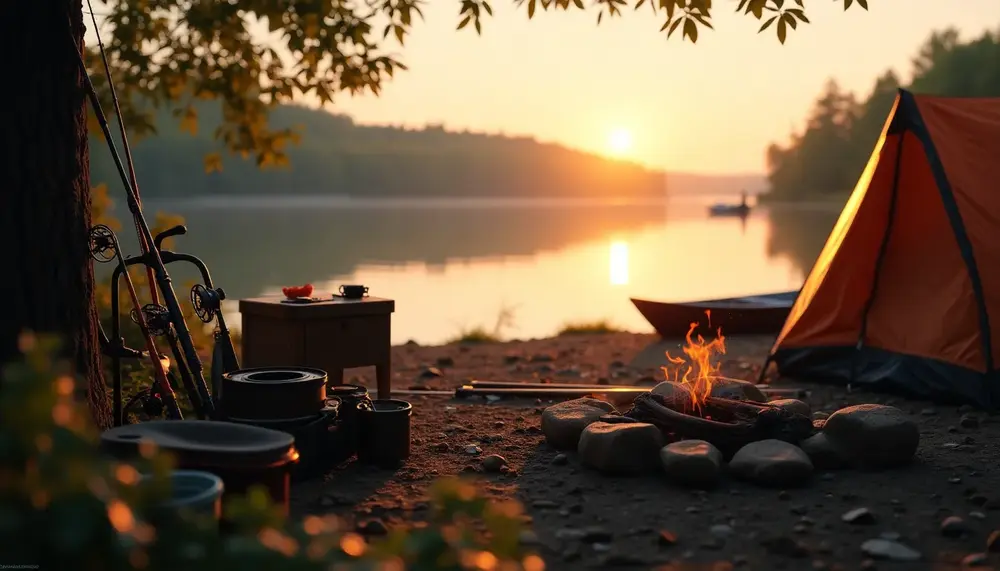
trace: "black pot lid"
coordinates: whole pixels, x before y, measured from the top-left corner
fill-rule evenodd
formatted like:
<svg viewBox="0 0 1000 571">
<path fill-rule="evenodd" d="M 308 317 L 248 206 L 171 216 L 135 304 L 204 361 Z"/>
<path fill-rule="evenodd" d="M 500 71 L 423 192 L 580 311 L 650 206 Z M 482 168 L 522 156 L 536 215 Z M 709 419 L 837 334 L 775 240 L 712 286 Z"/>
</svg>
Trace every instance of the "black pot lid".
<svg viewBox="0 0 1000 571">
<path fill-rule="evenodd" d="M 368 390 L 366 387 L 354 385 L 328 385 L 326 391 L 328 396 L 339 397 L 360 397 L 368 394 Z"/>
<path fill-rule="evenodd" d="M 192 420 L 159 420 L 117 427 L 106 431 L 101 435 L 102 448 L 115 455 L 127 457 L 138 454 L 139 446 L 142 441 L 152 442 L 160 448 L 174 453 L 181 464 L 218 467 L 263 468 L 284 460 L 294 448 L 294 437 L 284 432 L 256 426 L 220 421 Z"/>
<path fill-rule="evenodd" d="M 243 383 L 262 384 L 281 384 L 326 382 L 327 374 L 323 370 L 301 367 L 263 367 L 259 368 L 243 369 L 222 375 L 226 381 Z"/>
</svg>

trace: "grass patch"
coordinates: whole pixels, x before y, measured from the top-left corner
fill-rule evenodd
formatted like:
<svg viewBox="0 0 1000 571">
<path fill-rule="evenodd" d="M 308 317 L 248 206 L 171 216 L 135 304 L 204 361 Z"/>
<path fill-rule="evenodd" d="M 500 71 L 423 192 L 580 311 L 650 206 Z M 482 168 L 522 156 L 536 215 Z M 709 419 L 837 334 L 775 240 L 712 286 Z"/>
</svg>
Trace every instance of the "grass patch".
<svg viewBox="0 0 1000 571">
<path fill-rule="evenodd" d="M 575 335 L 589 335 L 615 333 L 623 332 L 624 330 L 612 324 L 606 320 L 599 320 L 590 322 L 569 323 L 563 326 L 557 334 L 558 336 Z"/>
<path fill-rule="evenodd" d="M 447 344 L 464 343 L 468 344 L 477 343 L 497 343 L 503 340 L 494 332 L 489 331 L 481 326 L 463 330 L 454 338 L 448 341 Z"/>
</svg>

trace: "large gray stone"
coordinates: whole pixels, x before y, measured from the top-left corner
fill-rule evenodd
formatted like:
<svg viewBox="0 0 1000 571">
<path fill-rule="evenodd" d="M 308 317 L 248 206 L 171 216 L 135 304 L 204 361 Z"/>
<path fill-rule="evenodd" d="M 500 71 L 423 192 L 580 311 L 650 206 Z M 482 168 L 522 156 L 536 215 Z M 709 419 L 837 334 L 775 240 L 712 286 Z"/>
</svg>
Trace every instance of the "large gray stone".
<svg viewBox="0 0 1000 571">
<path fill-rule="evenodd" d="M 775 406 L 793 413 L 808 417 L 811 417 L 811 410 L 809 404 L 797 399 L 778 399 L 769 402 L 768 404 Z"/>
<path fill-rule="evenodd" d="M 900 409 L 890 406 L 874 404 L 862 404 L 848 407 L 838 410 L 827 419 L 823 429 L 827 439 L 840 451 L 846 460 L 857 467 L 873 469 L 891 468 L 908 464 L 912 459 L 919 445 L 919 430 L 916 424 Z"/>
<path fill-rule="evenodd" d="M 737 477 L 763 486 L 774 487 L 786 487 L 803 485 L 809 481 L 813 472 L 813 466 L 808 456 L 799 447 L 783 441 L 770 439 L 750 443 L 741 448 L 729 462 L 729 470 Z"/>
<path fill-rule="evenodd" d="M 578 453 L 582 464 L 596 469 L 603 473 L 613 475 L 632 475 L 647 471 L 656 465 L 658 452 L 663 445 L 663 437 L 658 428 L 651 424 L 641 423 L 613 423 L 597 422 L 589 425 L 584 429 L 579 440 Z"/>
<path fill-rule="evenodd" d="M 767 402 L 767 398 L 761 390 L 753 383 L 737 379 L 724 378 L 714 379 L 711 391 L 710 396 L 735 400 L 744 400 L 754 402 L 763 403 Z"/>
<path fill-rule="evenodd" d="M 659 455 L 661 463 L 668 480 L 680 485 L 695 488 L 710 488 L 716 486 L 721 479 L 721 471 L 723 460 L 723 455 L 715 446 L 708 442 L 701 440 L 684 440 L 671 443 L 661 449 Z"/>
<path fill-rule="evenodd" d="M 800 442 L 799 446 L 809 457 L 815 468 L 823 470 L 833 470 L 842 468 L 848 465 L 842 452 L 834 445 L 830 442 L 825 433 L 819 432 Z"/>
<path fill-rule="evenodd" d="M 590 424 L 598 421 L 600 417 L 606 414 L 617 412 L 613 406 L 606 402 L 590 398 L 582 398 L 555 404 L 546 408 L 543 412 L 541 420 L 541 428 L 548 444 L 558 449 L 567 450 L 575 450 L 578 445 L 582 431 Z"/>
<path fill-rule="evenodd" d="M 689 385 L 670 381 L 666 381 L 658 384 L 651 389 L 651 393 L 668 399 L 680 396 L 684 398 L 690 399 L 692 395 L 691 389 Z"/>
</svg>

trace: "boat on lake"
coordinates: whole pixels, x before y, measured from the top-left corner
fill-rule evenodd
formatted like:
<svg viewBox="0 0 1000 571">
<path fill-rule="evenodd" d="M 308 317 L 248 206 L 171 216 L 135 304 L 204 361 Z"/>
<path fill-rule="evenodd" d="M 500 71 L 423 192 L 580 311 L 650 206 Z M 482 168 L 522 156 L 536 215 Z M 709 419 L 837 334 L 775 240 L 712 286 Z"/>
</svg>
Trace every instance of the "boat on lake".
<svg viewBox="0 0 1000 571">
<path fill-rule="evenodd" d="M 749 205 L 739 204 L 716 204 L 709 206 L 709 215 L 715 217 L 721 217 L 725 216 L 732 217 L 744 217 L 750 214 L 751 208 Z"/>
<path fill-rule="evenodd" d="M 708 334 L 721 327 L 723 335 L 750 334 L 777 334 L 783 326 L 797 295 L 798 291 L 788 291 L 768 294 L 684 302 L 663 302 L 632 298 L 633 304 L 662 338 L 685 337 L 692 323 L 699 323 L 698 333 Z M 710 311 L 710 318 L 705 314 Z"/>
</svg>

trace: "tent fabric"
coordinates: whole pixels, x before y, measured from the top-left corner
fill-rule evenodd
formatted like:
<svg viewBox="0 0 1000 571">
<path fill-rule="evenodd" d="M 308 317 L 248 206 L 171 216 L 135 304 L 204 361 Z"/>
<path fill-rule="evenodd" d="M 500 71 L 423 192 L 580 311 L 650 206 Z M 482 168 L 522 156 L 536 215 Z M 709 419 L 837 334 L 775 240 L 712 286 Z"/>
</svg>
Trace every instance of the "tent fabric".
<svg viewBox="0 0 1000 571">
<path fill-rule="evenodd" d="M 1000 98 L 952 98 L 915 95 L 901 89 L 867 165 L 817 261 L 808 276 L 769 357 L 783 375 L 865 385 L 948 401 L 970 402 L 990 408 L 1000 403 L 996 365 L 1000 360 L 1000 160 Z"/>
</svg>

